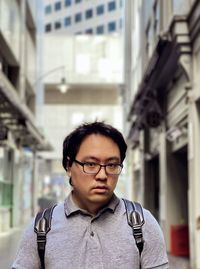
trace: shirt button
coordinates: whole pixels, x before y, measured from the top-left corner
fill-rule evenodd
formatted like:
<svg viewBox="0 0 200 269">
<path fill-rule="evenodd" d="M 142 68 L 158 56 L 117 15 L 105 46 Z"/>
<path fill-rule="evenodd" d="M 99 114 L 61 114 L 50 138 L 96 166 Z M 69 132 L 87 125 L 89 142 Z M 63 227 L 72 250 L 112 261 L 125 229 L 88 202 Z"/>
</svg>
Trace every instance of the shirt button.
<svg viewBox="0 0 200 269">
<path fill-rule="evenodd" d="M 94 232 L 93 231 L 89 234 L 93 237 L 94 236 Z"/>
</svg>

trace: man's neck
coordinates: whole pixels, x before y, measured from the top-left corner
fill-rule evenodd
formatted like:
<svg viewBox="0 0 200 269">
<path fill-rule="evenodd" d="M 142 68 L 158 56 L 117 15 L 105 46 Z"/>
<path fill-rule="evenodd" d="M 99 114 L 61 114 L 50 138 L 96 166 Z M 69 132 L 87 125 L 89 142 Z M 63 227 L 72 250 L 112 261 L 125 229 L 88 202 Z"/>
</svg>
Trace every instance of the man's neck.
<svg viewBox="0 0 200 269">
<path fill-rule="evenodd" d="M 101 209 L 107 205 L 110 201 L 112 198 L 111 196 L 110 199 L 107 200 L 103 203 L 92 202 L 85 200 L 86 201 L 81 201 L 81 204 L 79 201 L 76 197 L 76 194 L 75 196 L 72 190 L 72 198 L 75 204 L 80 208 L 88 211 L 91 215 L 96 216 L 100 209 Z"/>
</svg>

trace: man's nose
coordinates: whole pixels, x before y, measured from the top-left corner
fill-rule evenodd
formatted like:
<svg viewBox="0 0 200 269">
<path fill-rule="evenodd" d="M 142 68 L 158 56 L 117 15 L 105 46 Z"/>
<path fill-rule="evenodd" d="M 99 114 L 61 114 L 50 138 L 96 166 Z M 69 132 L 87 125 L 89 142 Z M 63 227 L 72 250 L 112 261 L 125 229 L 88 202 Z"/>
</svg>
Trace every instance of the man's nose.
<svg viewBox="0 0 200 269">
<path fill-rule="evenodd" d="M 107 175 L 105 167 L 101 167 L 99 171 L 96 175 L 97 180 L 98 178 L 102 180 L 105 180 L 107 177 Z"/>
</svg>

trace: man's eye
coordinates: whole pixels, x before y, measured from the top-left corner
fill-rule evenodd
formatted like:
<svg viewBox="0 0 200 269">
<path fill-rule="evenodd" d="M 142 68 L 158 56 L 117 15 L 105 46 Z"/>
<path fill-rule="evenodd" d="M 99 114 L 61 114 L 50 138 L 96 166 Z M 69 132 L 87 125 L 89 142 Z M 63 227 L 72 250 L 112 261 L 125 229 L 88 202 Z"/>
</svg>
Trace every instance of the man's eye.
<svg viewBox="0 0 200 269">
<path fill-rule="evenodd" d="M 118 165 L 118 164 L 108 164 L 107 166 L 112 169 L 113 169 L 119 166 Z"/>
</svg>

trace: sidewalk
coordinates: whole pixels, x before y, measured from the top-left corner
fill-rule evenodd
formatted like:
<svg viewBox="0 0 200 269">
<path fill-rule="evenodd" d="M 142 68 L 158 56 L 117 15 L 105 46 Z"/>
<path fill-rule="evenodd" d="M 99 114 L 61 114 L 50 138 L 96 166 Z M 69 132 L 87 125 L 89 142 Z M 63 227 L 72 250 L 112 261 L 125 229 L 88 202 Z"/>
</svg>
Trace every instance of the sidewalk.
<svg viewBox="0 0 200 269">
<path fill-rule="evenodd" d="M 22 231 L 22 229 L 15 229 L 10 232 L 4 234 L 0 234 L 0 269 L 11 269 L 11 267 L 14 257 L 15 257 L 17 248 Z M 190 269 L 189 264 L 189 259 L 184 257 L 177 257 L 169 255 L 169 268 L 172 269 Z"/>
<path fill-rule="evenodd" d="M 16 252 L 21 234 L 22 233 L 22 229 L 14 229 L 11 231 L 6 233 L 0 234 L 0 269 L 11 269 L 11 266 L 16 254 Z"/>
<path fill-rule="evenodd" d="M 189 262 L 189 258 L 183 257 L 179 257 L 168 255 L 169 261 L 169 268 L 172 269 L 190 269 Z"/>
</svg>

